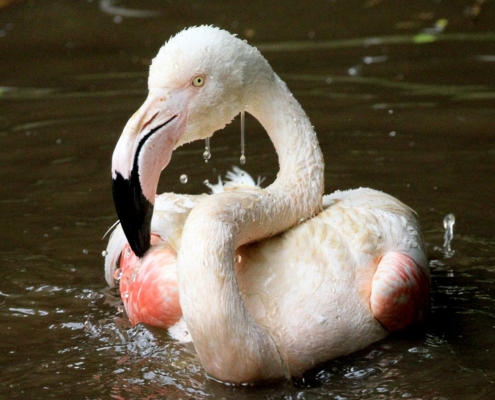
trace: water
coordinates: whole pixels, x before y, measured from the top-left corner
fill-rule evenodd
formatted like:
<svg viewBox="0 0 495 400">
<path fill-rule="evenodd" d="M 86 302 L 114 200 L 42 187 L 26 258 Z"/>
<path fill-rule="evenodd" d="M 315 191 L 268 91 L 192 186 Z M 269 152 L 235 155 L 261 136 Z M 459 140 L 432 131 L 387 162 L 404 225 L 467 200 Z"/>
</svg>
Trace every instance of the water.
<svg viewBox="0 0 495 400">
<path fill-rule="evenodd" d="M 495 163 L 494 111 L 495 107 L 493 2 L 406 2 L 397 7 L 391 2 L 345 0 L 305 2 L 252 2 L 240 12 L 229 3 L 192 1 L 174 4 L 157 1 L 102 1 L 66 2 L 49 0 L 42 2 L 19 2 L 0 10 L 0 171 L 2 186 L 0 209 L 3 222 L 0 239 L 1 274 L 0 285 L 0 396 L 11 398 L 60 397 L 70 395 L 83 398 L 258 398 L 416 399 L 491 399 L 495 378 L 495 212 L 493 206 Z M 367 185 L 391 193 L 413 207 L 419 214 L 428 246 L 433 279 L 430 317 L 419 333 L 388 338 L 354 355 L 330 362 L 300 380 L 258 387 L 226 387 L 207 379 L 190 346 L 171 341 L 163 331 L 128 325 L 118 293 L 106 287 L 103 271 L 104 234 L 115 220 L 110 184 L 110 159 L 123 125 L 146 98 L 147 66 L 164 40 L 184 27 L 208 22 L 229 29 L 257 45 L 303 106 L 316 129 L 326 161 L 326 192 Z M 211 142 L 215 156 L 206 165 L 202 160 L 203 144 L 199 142 L 179 148 L 162 176 L 160 191 L 202 193 L 204 180 L 214 181 L 239 161 L 239 124 L 235 121 Z M 272 146 L 257 123 L 247 114 L 249 172 L 272 183 L 278 169 Z M 445 252 L 443 218 L 452 212 L 457 221 L 449 255 Z M 441 19 L 448 22 L 441 35 L 432 31 Z M 182 173 L 189 177 L 187 186 L 180 183 Z"/>
<path fill-rule="evenodd" d="M 209 137 L 205 139 L 205 149 L 203 153 L 203 157 L 206 163 L 208 163 L 208 159 L 209 161 L 211 157 L 210 138 Z"/>
<path fill-rule="evenodd" d="M 444 238 L 444 249 L 447 255 L 452 253 L 451 243 L 454 237 L 454 232 L 455 216 L 452 214 L 447 214 L 444 218 L 443 222 L 445 231 Z"/>
<path fill-rule="evenodd" d="M 245 148 L 245 113 L 243 110 L 240 114 L 241 128 L 241 155 L 239 161 L 242 166 L 246 163 Z"/>
</svg>

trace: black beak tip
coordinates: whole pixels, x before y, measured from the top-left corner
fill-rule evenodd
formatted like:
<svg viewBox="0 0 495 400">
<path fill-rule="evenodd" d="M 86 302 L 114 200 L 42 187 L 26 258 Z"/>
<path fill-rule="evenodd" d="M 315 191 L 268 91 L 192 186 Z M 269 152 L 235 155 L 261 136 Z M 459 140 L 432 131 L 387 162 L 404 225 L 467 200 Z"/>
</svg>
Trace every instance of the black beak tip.
<svg viewBox="0 0 495 400">
<path fill-rule="evenodd" d="M 131 248 L 136 255 L 141 259 L 150 247 L 151 231 L 150 233 L 151 220 L 153 212 L 153 206 L 143 194 L 137 173 L 132 172 L 129 180 L 125 178 L 118 171 L 112 182 L 112 188 L 115 207 L 124 232 Z"/>
</svg>

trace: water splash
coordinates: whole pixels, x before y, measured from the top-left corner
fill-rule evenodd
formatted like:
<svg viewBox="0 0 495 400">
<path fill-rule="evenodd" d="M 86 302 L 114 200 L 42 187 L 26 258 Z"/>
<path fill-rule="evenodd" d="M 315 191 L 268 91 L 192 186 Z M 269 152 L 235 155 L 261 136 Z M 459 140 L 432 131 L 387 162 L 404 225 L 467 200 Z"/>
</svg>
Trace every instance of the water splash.
<svg viewBox="0 0 495 400">
<path fill-rule="evenodd" d="M 449 257 L 453 255 L 453 252 L 451 248 L 451 241 L 453 240 L 454 234 L 454 230 L 455 218 L 454 214 L 450 213 L 444 217 L 443 223 L 445 231 L 444 239 L 444 243 L 443 245 L 445 253 L 446 256 Z"/>
<path fill-rule="evenodd" d="M 240 115 L 242 116 L 240 118 L 241 122 L 241 148 L 240 165 L 244 165 L 246 161 L 245 152 L 245 113 L 243 110 Z"/>
<path fill-rule="evenodd" d="M 210 143 L 210 139 L 209 137 L 205 139 L 205 150 L 203 154 L 203 157 L 206 163 L 208 162 L 208 161 L 211 157 Z"/>
<path fill-rule="evenodd" d="M 188 181 L 188 176 L 186 174 L 182 174 L 180 177 L 180 181 L 182 184 L 186 184 Z"/>
</svg>

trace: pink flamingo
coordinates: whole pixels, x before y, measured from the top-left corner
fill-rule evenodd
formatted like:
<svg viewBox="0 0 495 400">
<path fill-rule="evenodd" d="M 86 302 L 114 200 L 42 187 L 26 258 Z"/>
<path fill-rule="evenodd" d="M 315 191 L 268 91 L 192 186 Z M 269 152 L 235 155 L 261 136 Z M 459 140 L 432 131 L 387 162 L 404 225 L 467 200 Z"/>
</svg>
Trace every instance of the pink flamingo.
<svg viewBox="0 0 495 400">
<path fill-rule="evenodd" d="M 126 125 L 113 154 L 112 169 L 114 199 L 121 224 L 110 240 L 106 260 L 106 278 L 111 286 L 120 260 L 120 290 L 127 312 L 132 322 L 168 327 L 182 320 L 207 373 L 220 380 L 238 383 L 300 375 L 318 363 L 359 350 L 395 331 L 417 323 L 427 313 L 430 277 L 425 249 L 415 213 L 396 199 L 379 191 L 362 189 L 338 192 L 322 197 L 324 184 L 324 162 L 313 127 L 299 104 L 259 51 L 225 31 L 202 25 L 182 31 L 162 47 L 150 68 L 148 98 Z M 160 173 L 167 165 L 174 149 L 188 142 L 209 137 L 243 111 L 249 112 L 264 126 L 278 153 L 280 170 L 274 183 L 264 189 L 243 186 L 212 195 L 193 196 L 170 194 L 155 196 Z"/>
</svg>

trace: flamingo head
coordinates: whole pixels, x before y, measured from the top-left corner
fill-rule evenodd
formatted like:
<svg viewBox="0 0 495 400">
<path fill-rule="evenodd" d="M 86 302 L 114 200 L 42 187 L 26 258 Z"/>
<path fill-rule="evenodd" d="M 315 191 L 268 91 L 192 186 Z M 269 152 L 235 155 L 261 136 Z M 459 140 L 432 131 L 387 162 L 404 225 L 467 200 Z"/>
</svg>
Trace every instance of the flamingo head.
<svg viewBox="0 0 495 400">
<path fill-rule="evenodd" d="M 154 202 L 160 173 L 169 163 L 173 150 L 185 143 L 211 136 L 215 131 L 224 127 L 240 112 L 246 108 L 250 89 L 268 64 L 257 50 L 224 30 L 208 26 L 199 26 L 182 31 L 165 44 L 151 64 L 148 83 L 149 91 L 147 99 L 126 125 L 113 153 L 112 164 L 113 195 L 117 213 L 128 241 L 134 253 L 141 258 L 150 246 L 150 228 Z"/>
</svg>

